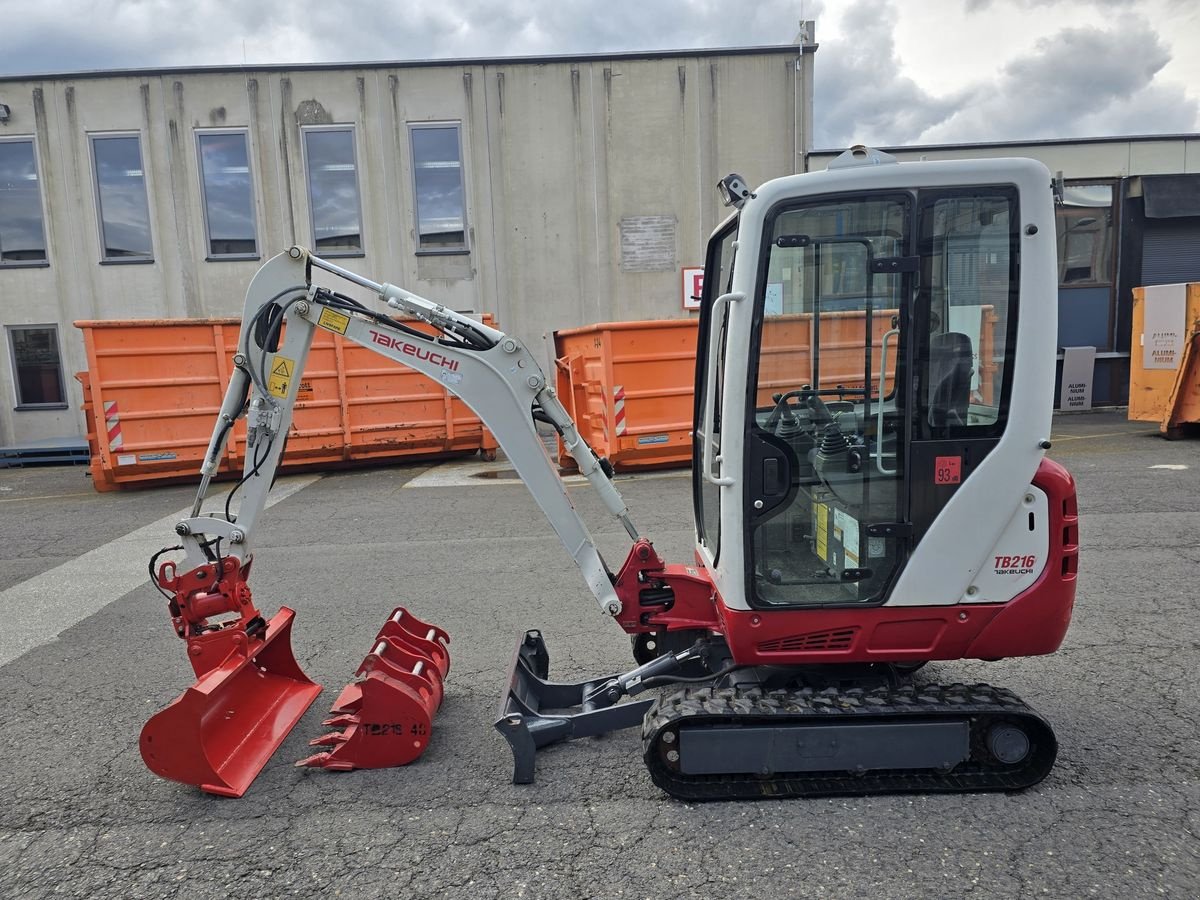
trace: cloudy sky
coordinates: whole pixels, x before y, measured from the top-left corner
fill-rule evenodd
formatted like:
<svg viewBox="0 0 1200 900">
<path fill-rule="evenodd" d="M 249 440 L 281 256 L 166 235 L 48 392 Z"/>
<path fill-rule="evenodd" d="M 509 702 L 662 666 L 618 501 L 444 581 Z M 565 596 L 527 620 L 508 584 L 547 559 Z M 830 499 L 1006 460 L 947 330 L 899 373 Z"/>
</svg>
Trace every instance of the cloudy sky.
<svg viewBox="0 0 1200 900">
<path fill-rule="evenodd" d="M 1200 131 L 1200 5 L 1196 0 L 758 0 L 741 4 L 718 0 L 435 0 L 408 4 L 387 0 L 298 1 L 283 5 L 257 0 L 38 0 L 0 0 L 0 75 L 110 68 L 342 61 L 543 54 L 754 45 L 791 41 L 799 18 L 816 19 L 816 147 L 839 147 L 860 141 L 878 145 Z"/>
</svg>

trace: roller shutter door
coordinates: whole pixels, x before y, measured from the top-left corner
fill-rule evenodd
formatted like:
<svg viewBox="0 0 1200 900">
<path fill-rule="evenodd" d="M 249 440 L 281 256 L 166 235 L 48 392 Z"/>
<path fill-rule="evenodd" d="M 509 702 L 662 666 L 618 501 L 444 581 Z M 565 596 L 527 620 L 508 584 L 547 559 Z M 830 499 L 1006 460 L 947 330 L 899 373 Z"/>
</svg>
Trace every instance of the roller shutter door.
<svg viewBox="0 0 1200 900">
<path fill-rule="evenodd" d="M 1200 282 L 1200 216 L 1168 219 L 1146 219 L 1143 242 L 1142 285 L 1149 285 L 1188 282 Z"/>
</svg>

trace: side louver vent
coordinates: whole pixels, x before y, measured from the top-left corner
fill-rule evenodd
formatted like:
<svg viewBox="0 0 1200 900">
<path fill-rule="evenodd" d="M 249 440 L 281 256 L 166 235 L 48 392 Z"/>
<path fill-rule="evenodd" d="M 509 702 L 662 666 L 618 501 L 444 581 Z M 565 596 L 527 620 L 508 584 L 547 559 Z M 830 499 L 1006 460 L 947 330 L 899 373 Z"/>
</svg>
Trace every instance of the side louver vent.
<svg viewBox="0 0 1200 900">
<path fill-rule="evenodd" d="M 833 651 L 841 651 L 850 650 L 859 628 L 849 628 L 823 631 L 785 637 L 762 642 L 758 646 L 759 652 Z"/>
</svg>

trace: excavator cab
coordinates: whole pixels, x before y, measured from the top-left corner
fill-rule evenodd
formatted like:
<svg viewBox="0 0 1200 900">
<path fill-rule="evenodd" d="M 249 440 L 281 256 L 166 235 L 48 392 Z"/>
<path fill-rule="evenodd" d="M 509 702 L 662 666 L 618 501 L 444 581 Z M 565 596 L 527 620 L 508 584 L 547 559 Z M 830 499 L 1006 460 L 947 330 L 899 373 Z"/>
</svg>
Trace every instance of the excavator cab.
<svg viewBox="0 0 1200 900">
<path fill-rule="evenodd" d="M 904 675 L 928 661 L 1049 654 L 1065 636 L 1075 592 L 1078 535 L 1073 481 L 1048 459 L 1055 357 L 1057 267 L 1051 176 L 1042 164 L 1023 159 L 900 164 L 887 155 L 856 148 L 823 171 L 776 179 L 752 192 L 738 175 L 719 185 L 734 210 L 708 241 L 698 340 L 692 476 L 696 532 L 696 566 L 669 565 L 641 538 L 614 579 L 618 624 L 633 636 L 637 670 L 572 686 L 548 682 L 548 654 L 540 632 L 529 632 L 519 647 L 496 725 L 513 747 L 516 782 L 533 780 L 533 750 L 546 743 L 641 723 L 644 761 L 654 782 L 677 799 L 705 800 L 915 791 L 1014 790 L 1038 783 L 1052 767 L 1057 747 L 1051 727 L 1012 693 L 986 685 L 915 684 Z M 618 702 L 624 696 L 673 683 L 677 688 L 652 701 Z"/>
<path fill-rule="evenodd" d="M 1004 534 L 1003 556 L 1045 556 L 1049 509 L 1037 498 L 1026 501 L 1049 435 L 1056 330 L 1053 209 L 1049 174 L 1028 160 L 988 160 L 948 168 L 944 163 L 899 164 L 884 154 L 850 151 L 824 172 L 768 182 L 717 229 L 709 244 L 700 324 L 693 476 L 699 555 L 711 572 L 723 602 L 732 609 L 773 611 L 994 602 L 1014 598 L 1030 579 L 993 583 L 981 564 Z"/>
</svg>

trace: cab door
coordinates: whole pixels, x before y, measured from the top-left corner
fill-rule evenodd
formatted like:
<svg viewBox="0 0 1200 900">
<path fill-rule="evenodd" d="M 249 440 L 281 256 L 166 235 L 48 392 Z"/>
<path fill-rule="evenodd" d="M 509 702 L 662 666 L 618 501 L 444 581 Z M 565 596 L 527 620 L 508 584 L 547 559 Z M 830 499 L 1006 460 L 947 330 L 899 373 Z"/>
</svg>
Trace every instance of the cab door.
<svg viewBox="0 0 1200 900">
<path fill-rule="evenodd" d="M 914 195 L 893 190 L 828 197 L 779 206 L 764 223 L 747 407 L 744 480 L 747 599 L 755 608 L 878 603 L 908 554 L 910 534 L 907 524 L 912 352 L 912 299 L 919 272 L 914 252 Z"/>
<path fill-rule="evenodd" d="M 743 459 L 746 598 L 752 608 L 882 604 L 932 523 L 963 483 L 997 445 L 1004 431 L 1016 312 L 1018 216 L 1016 188 L 1004 185 L 867 192 L 807 199 L 779 206 L 765 217 L 751 341 Z"/>
</svg>

